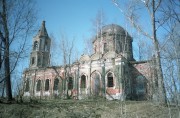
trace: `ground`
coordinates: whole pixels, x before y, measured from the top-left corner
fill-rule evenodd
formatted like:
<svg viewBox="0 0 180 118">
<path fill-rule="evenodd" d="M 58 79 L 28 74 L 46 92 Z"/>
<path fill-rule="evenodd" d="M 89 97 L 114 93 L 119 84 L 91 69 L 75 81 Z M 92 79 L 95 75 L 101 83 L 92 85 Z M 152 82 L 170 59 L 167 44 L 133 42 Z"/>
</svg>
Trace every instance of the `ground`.
<svg viewBox="0 0 180 118">
<path fill-rule="evenodd" d="M 41 100 L 37 99 L 35 100 L 31 100 L 31 102 L 17 103 L 10 104 L 0 103 L 0 118 L 180 118 L 180 113 L 178 109 L 180 109 L 180 108 L 174 107 L 173 106 L 169 107 L 155 104 L 155 103 L 144 101 L 128 101 L 124 102 L 118 101 L 109 101 L 102 99 L 79 100 L 62 100 L 58 99 L 50 100 Z"/>
</svg>

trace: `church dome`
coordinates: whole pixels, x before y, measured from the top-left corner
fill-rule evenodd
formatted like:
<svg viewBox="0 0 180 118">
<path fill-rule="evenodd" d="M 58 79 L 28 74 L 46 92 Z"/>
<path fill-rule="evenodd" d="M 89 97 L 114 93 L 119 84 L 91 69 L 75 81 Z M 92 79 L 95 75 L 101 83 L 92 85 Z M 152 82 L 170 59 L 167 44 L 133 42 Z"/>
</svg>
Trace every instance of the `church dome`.
<svg viewBox="0 0 180 118">
<path fill-rule="evenodd" d="M 106 25 L 102 27 L 102 33 L 115 34 L 113 33 L 118 34 L 124 35 L 125 34 L 125 30 L 120 26 L 115 24 L 109 24 L 111 25 Z"/>
</svg>

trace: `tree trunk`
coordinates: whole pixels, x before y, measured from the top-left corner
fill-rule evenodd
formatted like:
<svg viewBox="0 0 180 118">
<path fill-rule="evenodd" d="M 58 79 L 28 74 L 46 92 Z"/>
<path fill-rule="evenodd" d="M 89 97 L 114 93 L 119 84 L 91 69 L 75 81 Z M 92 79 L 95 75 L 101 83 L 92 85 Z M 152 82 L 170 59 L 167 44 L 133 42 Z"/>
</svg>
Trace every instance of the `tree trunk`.
<svg viewBox="0 0 180 118">
<path fill-rule="evenodd" d="M 4 43 L 5 47 L 4 58 L 5 56 L 4 64 L 5 74 L 6 90 L 6 94 L 8 101 L 11 101 L 12 99 L 12 95 L 11 84 L 10 69 L 10 65 L 9 50 L 9 32 L 7 22 L 7 16 L 6 11 L 7 13 L 6 8 L 7 10 L 6 1 L 4 0 L 2 1 L 3 7 L 2 19 L 3 25 L 5 38 Z"/>
<path fill-rule="evenodd" d="M 152 0 L 152 8 L 153 6 L 152 11 L 153 9 L 152 14 L 152 18 L 151 16 L 152 20 L 152 25 L 153 37 L 153 41 L 155 48 L 155 61 L 157 72 L 158 89 L 158 96 L 159 94 L 158 98 L 160 103 L 165 104 L 166 104 L 167 100 L 166 102 L 166 94 L 164 84 L 162 70 L 161 65 L 160 54 L 159 45 L 156 34 L 156 30 L 155 19 L 155 4 L 154 2 L 156 1 Z"/>
<path fill-rule="evenodd" d="M 11 101 L 12 99 L 12 95 L 11 84 L 10 69 L 9 53 L 9 45 L 8 47 L 9 43 L 9 39 L 7 38 L 6 37 L 6 42 L 5 43 L 6 47 L 5 52 L 5 61 L 4 65 L 5 71 L 5 75 L 6 89 L 6 93 L 8 101 Z"/>
</svg>

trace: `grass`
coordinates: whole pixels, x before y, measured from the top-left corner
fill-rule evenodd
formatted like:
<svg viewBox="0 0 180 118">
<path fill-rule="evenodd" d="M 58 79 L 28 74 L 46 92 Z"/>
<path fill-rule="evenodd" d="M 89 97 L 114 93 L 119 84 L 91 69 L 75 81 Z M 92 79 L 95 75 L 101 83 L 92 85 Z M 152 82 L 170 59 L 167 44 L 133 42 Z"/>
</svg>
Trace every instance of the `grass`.
<svg viewBox="0 0 180 118">
<path fill-rule="evenodd" d="M 0 118 L 171 118 L 179 118 L 180 112 L 179 114 L 178 108 L 174 107 L 170 107 L 156 105 L 150 102 L 144 101 L 128 101 L 124 102 L 116 101 L 108 101 L 103 99 L 93 100 L 65 100 L 55 99 L 53 100 L 40 100 L 42 101 L 35 100 L 31 103 L 27 101 L 21 104 L 13 103 L 15 104 L 6 104 L 0 103 Z"/>
</svg>

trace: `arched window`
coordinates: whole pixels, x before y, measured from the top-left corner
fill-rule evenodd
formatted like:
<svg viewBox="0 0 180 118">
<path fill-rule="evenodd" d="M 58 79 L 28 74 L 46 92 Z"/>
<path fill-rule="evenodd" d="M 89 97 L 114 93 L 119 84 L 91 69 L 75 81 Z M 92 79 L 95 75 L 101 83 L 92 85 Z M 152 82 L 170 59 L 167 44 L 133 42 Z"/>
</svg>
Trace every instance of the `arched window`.
<svg viewBox="0 0 180 118">
<path fill-rule="evenodd" d="M 83 75 L 81 77 L 81 86 L 79 87 L 83 88 L 86 88 L 86 77 L 87 76 Z"/>
<path fill-rule="evenodd" d="M 137 82 L 136 89 L 136 93 L 139 94 L 144 94 L 145 92 L 145 78 L 143 76 L 139 75 L 136 79 L 136 84 Z"/>
<path fill-rule="evenodd" d="M 107 78 L 107 87 L 113 87 L 114 85 L 113 79 L 113 75 L 110 71 L 110 73 L 108 73 Z"/>
<path fill-rule="evenodd" d="M 35 41 L 34 43 L 33 50 L 38 50 L 38 41 Z"/>
<path fill-rule="evenodd" d="M 108 52 L 108 48 L 107 43 L 104 43 L 104 53 Z"/>
<path fill-rule="evenodd" d="M 32 57 L 31 61 L 31 65 L 34 65 L 35 63 L 35 57 Z"/>
<path fill-rule="evenodd" d="M 69 77 L 68 87 L 68 91 L 69 90 L 73 89 L 73 81 L 72 77 Z"/>
<path fill-rule="evenodd" d="M 96 54 L 97 50 L 97 45 L 94 45 L 94 51 Z"/>
<path fill-rule="evenodd" d="M 28 92 L 29 90 L 29 80 L 27 78 L 26 85 L 25 92 Z"/>
<path fill-rule="evenodd" d="M 41 80 L 38 80 L 37 83 L 36 91 L 40 91 L 41 87 Z"/>
<path fill-rule="evenodd" d="M 46 79 L 45 84 L 45 91 L 48 91 L 49 89 L 49 79 Z"/>
<path fill-rule="evenodd" d="M 48 51 L 48 44 L 46 40 L 45 45 L 45 49 L 43 50 Z"/>
<path fill-rule="evenodd" d="M 41 59 L 42 58 L 38 57 L 38 63 L 37 61 L 38 65 L 41 65 Z"/>
<path fill-rule="evenodd" d="M 54 81 L 54 85 L 53 90 L 58 90 L 59 79 L 57 77 Z"/>
</svg>

